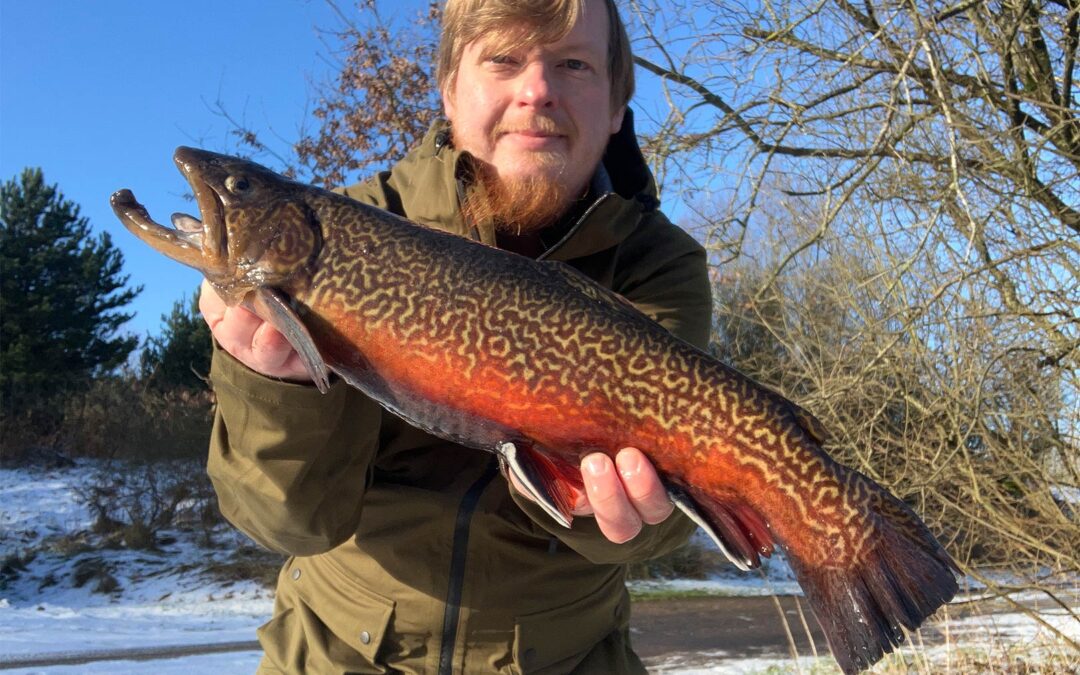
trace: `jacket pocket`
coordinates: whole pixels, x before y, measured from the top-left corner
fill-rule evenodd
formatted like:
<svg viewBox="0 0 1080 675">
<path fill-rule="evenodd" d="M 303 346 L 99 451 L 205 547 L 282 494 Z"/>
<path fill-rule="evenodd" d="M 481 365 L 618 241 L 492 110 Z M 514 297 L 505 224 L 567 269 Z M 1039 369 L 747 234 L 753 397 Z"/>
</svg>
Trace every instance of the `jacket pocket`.
<svg viewBox="0 0 1080 675">
<path fill-rule="evenodd" d="M 629 619 L 629 598 L 621 584 L 615 592 L 608 584 L 582 598 L 564 606 L 518 617 L 515 628 L 514 660 L 522 672 L 530 675 L 548 673 L 569 673 L 580 665 L 600 643 L 627 626 Z"/>
<path fill-rule="evenodd" d="M 310 673 L 312 664 L 324 664 L 329 672 L 386 672 L 377 662 L 378 651 L 386 636 L 395 606 L 393 601 L 362 586 L 324 556 L 291 559 L 279 583 L 278 593 L 282 594 L 282 585 L 287 586 L 298 602 L 292 617 L 292 630 L 304 633 L 304 649 Z M 322 672 L 322 668 L 316 668 L 313 672 Z"/>
</svg>

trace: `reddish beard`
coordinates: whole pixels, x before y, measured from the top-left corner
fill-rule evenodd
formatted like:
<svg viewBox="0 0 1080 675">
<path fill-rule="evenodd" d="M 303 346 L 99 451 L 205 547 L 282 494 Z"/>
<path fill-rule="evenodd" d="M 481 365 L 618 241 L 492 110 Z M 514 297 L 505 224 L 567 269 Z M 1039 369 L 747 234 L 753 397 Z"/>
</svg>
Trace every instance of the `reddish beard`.
<svg viewBox="0 0 1080 675">
<path fill-rule="evenodd" d="M 519 235 L 535 231 L 553 224 L 566 212 L 570 205 L 569 190 L 562 179 L 566 158 L 561 152 L 531 152 L 528 159 L 535 169 L 527 176 L 499 176 L 494 166 L 480 161 L 474 179 L 483 188 L 469 190 L 463 207 L 464 214 L 473 222 L 492 221 L 497 231 Z M 568 135 L 555 122 L 545 117 L 536 117 L 528 123 L 510 128 L 500 122 L 492 131 L 493 146 L 499 136 L 510 131 L 537 131 L 551 134 Z"/>
<path fill-rule="evenodd" d="M 484 188 L 469 190 L 463 209 L 468 218 L 473 222 L 492 221 L 497 231 L 518 235 L 538 230 L 555 223 L 568 208 L 567 190 L 561 182 L 546 172 L 542 175 L 500 178 L 491 167 L 483 166 L 476 178 Z"/>
</svg>

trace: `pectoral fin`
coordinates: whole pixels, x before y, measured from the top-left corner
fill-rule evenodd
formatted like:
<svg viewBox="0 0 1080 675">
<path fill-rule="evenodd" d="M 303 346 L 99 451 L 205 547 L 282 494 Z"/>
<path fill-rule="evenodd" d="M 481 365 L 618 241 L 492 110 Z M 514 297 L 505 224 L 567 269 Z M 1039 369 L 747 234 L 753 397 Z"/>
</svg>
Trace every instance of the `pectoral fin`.
<svg viewBox="0 0 1080 675">
<path fill-rule="evenodd" d="M 307 328 L 284 296 L 278 291 L 267 288 L 259 288 L 250 295 L 247 303 L 254 313 L 269 323 L 282 334 L 297 352 L 310 377 L 321 392 L 326 393 L 329 389 L 329 374 L 328 369 Z"/>
<path fill-rule="evenodd" d="M 549 515 L 563 527 L 570 528 L 573 518 L 572 511 L 578 492 L 584 488 L 578 468 L 525 444 L 505 442 L 498 446 L 497 451 L 503 471 L 512 474 L 525 492 Z"/>
</svg>

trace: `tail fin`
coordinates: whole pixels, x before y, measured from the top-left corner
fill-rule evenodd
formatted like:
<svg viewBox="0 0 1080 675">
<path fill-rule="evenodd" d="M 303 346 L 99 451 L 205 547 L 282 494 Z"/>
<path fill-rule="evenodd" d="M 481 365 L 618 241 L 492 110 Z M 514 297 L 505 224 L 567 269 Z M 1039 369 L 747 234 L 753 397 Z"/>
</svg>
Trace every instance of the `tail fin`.
<svg viewBox="0 0 1080 675">
<path fill-rule="evenodd" d="M 863 551 L 858 560 L 846 566 L 814 567 L 807 565 L 791 550 L 789 562 L 828 639 L 830 648 L 842 671 L 849 674 L 868 668 L 904 641 L 904 629 L 913 630 L 956 594 L 958 587 L 954 572 L 959 571 L 955 563 L 918 517 L 908 506 L 861 473 L 852 472 L 848 486 L 870 496 L 871 517 L 876 530 L 868 549 Z"/>
<path fill-rule="evenodd" d="M 906 504 L 863 475 L 851 470 L 846 488 L 856 494 L 870 497 L 866 502 L 874 531 L 870 542 L 854 562 L 837 561 L 828 567 L 806 563 L 791 546 L 784 546 L 791 566 L 824 632 L 833 654 L 843 672 L 849 674 L 869 667 L 904 641 L 904 629 L 913 630 L 957 593 L 956 565 L 919 518 Z M 706 523 L 705 528 L 735 563 L 756 568 L 760 562 L 757 553 L 767 556 L 772 552 L 771 536 L 760 515 L 749 506 L 710 496 L 706 491 L 692 488 L 685 491 L 698 508 L 692 510 Z"/>
</svg>

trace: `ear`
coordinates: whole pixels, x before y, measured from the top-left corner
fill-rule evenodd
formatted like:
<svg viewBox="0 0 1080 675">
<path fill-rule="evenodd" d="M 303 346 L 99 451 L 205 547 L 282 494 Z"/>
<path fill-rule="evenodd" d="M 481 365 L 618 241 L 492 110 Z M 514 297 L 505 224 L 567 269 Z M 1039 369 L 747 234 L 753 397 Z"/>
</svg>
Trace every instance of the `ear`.
<svg viewBox="0 0 1080 675">
<path fill-rule="evenodd" d="M 456 108 L 453 92 L 456 78 L 456 76 L 441 89 L 441 98 L 444 110 L 445 117 L 452 122 L 455 118 Z"/>
<path fill-rule="evenodd" d="M 622 125 L 626 109 L 625 105 L 618 108 L 613 114 L 610 129 L 610 134 L 614 134 L 618 133 Z"/>
</svg>

